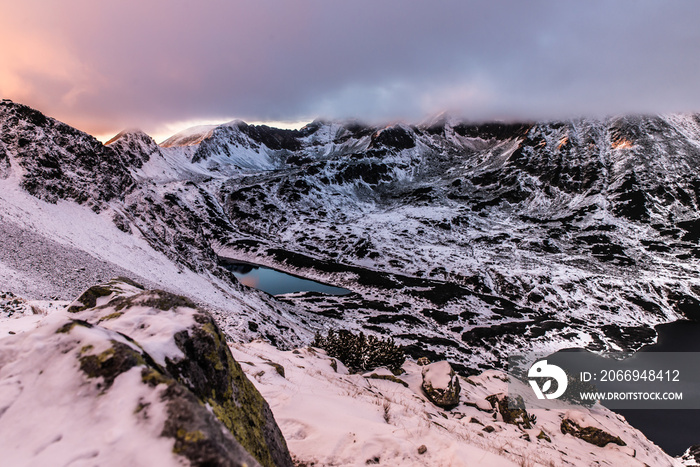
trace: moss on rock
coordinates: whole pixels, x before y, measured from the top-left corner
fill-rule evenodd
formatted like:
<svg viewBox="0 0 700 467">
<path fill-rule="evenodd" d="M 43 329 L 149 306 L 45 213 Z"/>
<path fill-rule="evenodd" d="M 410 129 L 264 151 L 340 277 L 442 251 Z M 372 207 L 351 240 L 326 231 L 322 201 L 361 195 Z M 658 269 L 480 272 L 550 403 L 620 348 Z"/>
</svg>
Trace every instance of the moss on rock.
<svg viewBox="0 0 700 467">
<path fill-rule="evenodd" d="M 108 285 L 96 285 L 91 287 L 87 290 L 66 309 L 70 313 L 76 313 L 96 306 L 97 299 L 103 297 L 108 296 L 114 293 L 114 289 Z"/>
<path fill-rule="evenodd" d="M 116 319 L 123 315 L 123 312 L 115 312 L 113 313 L 112 313 L 102 317 L 98 320 L 98 324 L 104 321 L 113 320 L 111 319 Z"/>
<path fill-rule="evenodd" d="M 175 342 L 179 349 L 185 354 L 185 358 L 176 362 L 166 359 L 167 370 L 189 388 L 196 396 L 209 405 L 216 416 L 230 431 L 237 440 L 264 466 L 291 466 L 292 462 L 284 440 L 267 403 L 244 374 L 240 366 L 232 357 L 224 337 L 210 316 L 200 313 L 195 316 L 196 325 L 175 335 Z"/>
<path fill-rule="evenodd" d="M 118 297 L 110 302 L 117 312 L 136 306 L 150 307 L 165 311 L 171 310 L 178 307 L 183 307 L 195 309 L 197 305 L 186 297 L 177 295 L 157 289 L 145 291 L 126 297 Z"/>
<path fill-rule="evenodd" d="M 91 328 L 94 326 L 87 321 L 81 320 L 71 320 L 57 329 L 55 333 L 70 333 L 74 327 L 78 326 L 82 326 L 87 328 Z"/>
<path fill-rule="evenodd" d="M 102 377 L 104 381 L 103 391 L 108 390 L 112 385 L 115 379 L 121 374 L 136 366 L 145 364 L 145 360 L 141 354 L 126 344 L 116 341 L 111 341 L 112 347 L 96 355 L 81 355 L 79 358 L 81 370 L 90 378 L 95 378 Z"/>
</svg>

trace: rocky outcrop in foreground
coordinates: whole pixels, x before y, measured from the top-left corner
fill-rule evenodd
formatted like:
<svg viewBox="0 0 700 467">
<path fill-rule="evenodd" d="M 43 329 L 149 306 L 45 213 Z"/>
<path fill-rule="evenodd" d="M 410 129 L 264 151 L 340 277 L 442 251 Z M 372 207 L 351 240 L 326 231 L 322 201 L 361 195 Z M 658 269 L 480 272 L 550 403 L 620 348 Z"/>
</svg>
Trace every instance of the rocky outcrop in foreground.
<svg viewBox="0 0 700 467">
<path fill-rule="evenodd" d="M 441 361 L 424 366 L 422 370 L 422 387 L 423 391 L 430 401 L 440 407 L 451 408 L 459 404 L 460 385 L 458 377 L 447 361 Z"/>
<path fill-rule="evenodd" d="M 225 340 L 212 318 L 186 298 L 157 290 L 146 290 L 125 278 L 89 288 L 64 311 L 49 314 L 36 328 L 0 339 L 0 450 L 7 465 L 63 465 L 85 461 L 97 465 L 182 465 L 183 460 L 193 465 L 249 466 L 291 466 L 292 462 L 284 440 L 267 403 L 247 378 L 231 355 Z"/>
</svg>

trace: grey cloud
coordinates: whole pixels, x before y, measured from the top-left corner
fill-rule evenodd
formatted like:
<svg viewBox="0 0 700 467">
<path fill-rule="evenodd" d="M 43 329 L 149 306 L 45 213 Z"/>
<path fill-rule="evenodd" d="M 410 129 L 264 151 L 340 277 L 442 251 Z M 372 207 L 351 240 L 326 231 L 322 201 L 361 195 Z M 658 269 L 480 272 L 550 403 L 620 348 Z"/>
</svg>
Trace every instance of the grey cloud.
<svg viewBox="0 0 700 467">
<path fill-rule="evenodd" d="M 50 79 L 35 74 L 25 79 L 40 97 L 43 110 L 84 126 L 114 127 L 139 125 L 147 129 L 172 121 L 235 116 L 250 120 L 313 118 L 317 116 L 415 120 L 445 108 L 475 120 L 498 118 L 556 118 L 572 115 L 700 110 L 700 89 L 694 81 L 700 70 L 700 30 L 695 24 L 700 14 L 699 1 L 486 1 L 407 2 L 395 0 L 339 2 L 321 0 L 244 2 L 210 1 L 155 1 L 89 2 L 85 0 L 67 0 L 61 5 L 60 21 L 50 21 L 58 6 L 35 11 L 28 21 L 43 26 L 46 34 L 58 36 L 77 60 L 98 77 L 93 88 L 66 103 L 60 86 L 44 86 Z"/>
</svg>

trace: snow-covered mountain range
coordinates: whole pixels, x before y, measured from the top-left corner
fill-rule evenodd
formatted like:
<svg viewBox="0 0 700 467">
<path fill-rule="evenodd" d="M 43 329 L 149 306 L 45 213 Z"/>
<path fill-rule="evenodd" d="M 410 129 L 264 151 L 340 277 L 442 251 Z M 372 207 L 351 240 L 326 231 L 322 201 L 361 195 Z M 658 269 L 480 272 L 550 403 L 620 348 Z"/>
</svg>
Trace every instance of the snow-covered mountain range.
<svg viewBox="0 0 700 467">
<path fill-rule="evenodd" d="M 4 101 L 0 105 L 0 175 L 3 229 L 28 240 L 6 246 L 0 269 L 5 284 L 43 290 L 44 299 L 55 294 L 70 298 L 88 284 L 72 279 L 64 264 L 94 264 L 101 276 L 129 273 L 142 281 L 188 293 L 226 317 L 230 335 L 265 338 L 283 347 L 307 341 L 315 331 L 335 327 L 393 336 L 415 356 L 444 356 L 466 371 L 502 365 L 509 351 L 579 346 L 594 349 L 635 349 L 655 339 L 654 325 L 683 318 L 697 319 L 700 302 L 700 217 L 697 212 L 700 201 L 700 116 L 676 115 L 542 123 L 473 125 L 443 116 L 417 126 L 398 124 L 377 128 L 357 122 L 316 121 L 299 130 L 282 130 L 236 121 L 218 126 L 199 127 L 176 135 L 159 145 L 143 132 L 126 130 L 104 145 L 92 137 L 22 105 Z M 354 293 L 336 297 L 303 292 L 274 298 L 241 286 L 221 264 L 220 257 L 245 260 L 346 287 Z M 234 302 L 246 308 L 246 319 L 229 312 Z M 41 274 L 41 283 L 27 277 Z"/>
<path fill-rule="evenodd" d="M 50 302 L 73 299 L 88 287 L 117 276 L 188 297 L 213 316 L 231 342 L 261 338 L 281 350 L 261 344 L 238 348 L 241 357 L 295 359 L 282 351 L 308 345 L 315 332 L 341 328 L 393 337 L 414 358 L 446 359 L 465 376 L 504 366 L 508 354 L 582 347 L 594 350 L 636 349 L 655 340 L 657 323 L 700 318 L 700 174 L 700 115 L 673 115 L 512 124 L 473 124 L 442 116 L 419 125 L 370 126 L 354 121 L 316 121 L 299 130 L 283 130 L 238 122 L 190 129 L 158 144 L 142 131 L 124 131 L 106 144 L 24 105 L 0 101 L 0 291 Z M 239 284 L 222 258 L 253 262 L 350 289 L 352 294 L 336 296 L 305 292 L 274 296 Z M 257 379 L 262 392 L 273 399 L 278 394 L 267 379 Z M 351 380 L 341 378 L 331 384 L 340 387 Z"/>
</svg>

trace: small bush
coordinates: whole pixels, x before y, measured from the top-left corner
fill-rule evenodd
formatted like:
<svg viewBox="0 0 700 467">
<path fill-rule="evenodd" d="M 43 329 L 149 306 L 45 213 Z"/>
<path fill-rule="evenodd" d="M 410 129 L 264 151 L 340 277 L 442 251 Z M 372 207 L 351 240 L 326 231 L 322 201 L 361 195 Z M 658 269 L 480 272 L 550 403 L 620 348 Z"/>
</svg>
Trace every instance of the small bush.
<svg viewBox="0 0 700 467">
<path fill-rule="evenodd" d="M 312 345 L 325 350 L 329 356 L 336 358 L 353 371 L 368 371 L 380 367 L 386 367 L 395 373 L 399 372 L 401 367 L 405 360 L 405 356 L 403 347 L 395 344 L 392 338 L 384 340 L 372 335 L 366 336 L 362 333 L 356 335 L 346 330 L 335 331 L 330 329 L 325 337 L 317 333 Z"/>
</svg>

